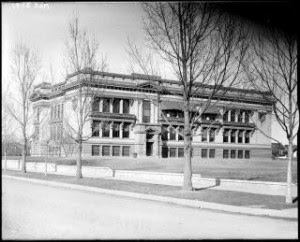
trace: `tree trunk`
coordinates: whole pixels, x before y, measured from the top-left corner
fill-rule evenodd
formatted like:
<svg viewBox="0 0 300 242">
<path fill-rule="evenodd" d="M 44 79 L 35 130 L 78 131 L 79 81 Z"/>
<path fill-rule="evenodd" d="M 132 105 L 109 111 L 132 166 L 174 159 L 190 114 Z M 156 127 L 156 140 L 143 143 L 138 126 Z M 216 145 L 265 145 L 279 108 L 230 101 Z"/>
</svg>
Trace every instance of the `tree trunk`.
<svg viewBox="0 0 300 242">
<path fill-rule="evenodd" d="M 78 148 L 77 163 L 77 168 L 76 177 L 77 179 L 81 179 L 83 177 L 82 174 L 82 141 L 79 141 L 78 144 Z"/>
<path fill-rule="evenodd" d="M 193 187 L 192 186 L 192 171 L 191 152 L 191 140 L 190 127 L 189 116 L 189 112 L 188 110 L 184 110 L 184 146 L 185 158 L 184 169 L 184 173 L 183 190 L 188 191 L 192 191 Z M 187 109 L 188 102 L 186 101 L 185 109 Z"/>
<path fill-rule="evenodd" d="M 21 171 L 24 173 L 26 173 L 26 144 L 24 141 L 22 152 L 22 164 Z"/>
<path fill-rule="evenodd" d="M 293 149 L 293 143 L 290 137 L 288 148 L 288 157 L 287 174 L 287 182 L 286 199 L 286 204 L 291 204 L 292 202 L 292 167 Z"/>
</svg>

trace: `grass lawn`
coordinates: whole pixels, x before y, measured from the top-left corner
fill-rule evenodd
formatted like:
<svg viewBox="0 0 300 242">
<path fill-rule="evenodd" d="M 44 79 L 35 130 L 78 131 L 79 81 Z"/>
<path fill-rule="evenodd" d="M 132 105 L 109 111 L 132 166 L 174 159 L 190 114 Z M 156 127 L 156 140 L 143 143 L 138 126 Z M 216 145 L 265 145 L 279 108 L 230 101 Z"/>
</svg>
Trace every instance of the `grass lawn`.
<svg viewBox="0 0 300 242">
<path fill-rule="evenodd" d="M 276 196 L 255 194 L 239 192 L 205 189 L 189 192 L 182 191 L 180 187 L 164 185 L 160 185 L 136 182 L 115 180 L 114 179 L 92 178 L 84 178 L 79 180 L 73 177 L 54 175 L 49 175 L 45 176 L 39 173 L 22 173 L 19 171 L 2 171 L 2 174 L 25 177 L 69 183 L 102 188 L 148 194 L 172 197 L 186 199 L 190 199 L 208 202 L 224 204 L 237 206 L 274 209 L 279 210 L 289 208 L 295 208 L 299 205 L 296 198 L 294 203 L 290 205 L 285 205 L 285 198 L 282 196 Z"/>
<path fill-rule="evenodd" d="M 193 174 L 201 174 L 202 177 L 213 178 L 228 179 L 251 180 L 281 182 L 286 182 L 287 160 L 273 160 L 269 161 L 243 160 L 236 159 L 232 160 L 216 160 L 202 159 L 198 157 L 194 157 L 192 161 Z M 108 167 L 112 169 L 161 172 L 183 173 L 183 169 L 184 159 L 180 158 L 170 158 L 166 159 L 150 158 L 125 158 L 100 157 L 96 158 L 83 159 L 83 165 L 90 166 L 95 166 Z M 76 165 L 76 161 L 75 158 L 51 158 L 49 162 L 57 162 L 57 164 L 70 165 Z M 297 161 L 295 160 L 292 165 L 292 170 L 293 182 L 297 184 Z M 44 162 L 44 157 L 28 157 L 27 161 L 36 162 Z M 17 157 L 9 157 L 9 159 L 13 159 Z"/>
</svg>

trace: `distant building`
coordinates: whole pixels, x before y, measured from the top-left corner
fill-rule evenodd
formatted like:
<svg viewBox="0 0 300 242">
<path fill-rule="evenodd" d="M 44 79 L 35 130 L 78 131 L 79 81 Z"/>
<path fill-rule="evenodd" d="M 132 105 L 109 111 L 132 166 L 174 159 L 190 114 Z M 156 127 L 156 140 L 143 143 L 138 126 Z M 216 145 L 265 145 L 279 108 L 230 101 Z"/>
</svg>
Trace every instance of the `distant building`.
<svg viewBox="0 0 300 242">
<path fill-rule="evenodd" d="M 8 156 L 21 156 L 22 154 L 22 144 L 17 142 L 12 142 L 6 143 L 2 142 L 2 156 L 4 156 L 5 155 L 5 151 L 6 151 L 6 155 Z"/>
<path fill-rule="evenodd" d="M 77 75 L 80 75 L 80 82 L 82 86 L 89 82 L 92 73 L 95 87 L 99 90 L 98 96 L 93 101 L 93 109 L 90 115 L 90 121 L 85 125 L 84 130 L 85 134 L 93 132 L 93 136 L 83 144 L 83 156 L 127 156 L 140 157 L 151 156 L 164 158 L 171 157 L 184 157 L 183 137 L 179 135 L 177 131 L 182 132 L 184 127 L 182 105 L 182 93 L 177 81 L 162 79 L 156 76 L 148 76 L 137 74 L 128 75 L 102 72 L 92 72 L 88 70 L 84 70 L 79 73 L 69 75 L 64 82 L 54 85 L 44 83 L 37 85 L 31 98 L 36 114 L 35 126 L 36 130 L 35 140 L 32 144 L 32 155 L 38 155 L 45 154 L 45 143 L 43 139 L 44 132 L 40 131 L 42 123 L 40 116 L 48 112 L 47 122 L 49 121 L 51 126 L 49 130 L 52 140 L 59 140 L 66 120 L 71 119 L 74 114 L 72 100 L 76 98 L 78 86 Z M 271 103 L 265 101 L 260 93 L 253 90 L 245 90 L 222 87 L 220 92 L 215 95 L 211 103 L 216 103 L 213 108 L 209 108 L 205 114 L 194 124 L 193 149 L 192 156 L 211 159 L 254 159 L 271 158 L 271 140 L 264 135 L 260 130 L 269 135 L 271 134 Z M 198 84 L 199 89 L 193 97 L 199 105 L 213 92 L 213 86 Z M 50 150 L 52 154 L 73 155 L 76 148 L 75 144 L 70 144 L 63 146 L 51 144 Z M 197 112 L 199 106 L 195 106 L 191 112 Z"/>
</svg>

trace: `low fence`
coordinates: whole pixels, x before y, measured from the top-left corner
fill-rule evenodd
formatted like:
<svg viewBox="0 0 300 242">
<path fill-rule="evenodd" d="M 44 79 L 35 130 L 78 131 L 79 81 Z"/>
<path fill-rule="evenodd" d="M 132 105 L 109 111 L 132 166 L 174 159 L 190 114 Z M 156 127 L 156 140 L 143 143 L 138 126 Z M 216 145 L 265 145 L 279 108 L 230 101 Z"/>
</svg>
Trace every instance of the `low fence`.
<svg viewBox="0 0 300 242">
<path fill-rule="evenodd" d="M 276 182 L 251 181 L 241 180 L 220 179 L 210 178 L 203 178 L 199 175 L 196 174 L 192 176 L 193 187 L 197 189 L 207 189 L 207 188 L 219 190 L 236 191 L 269 195 L 278 195 L 285 196 L 286 190 L 286 183 Z M 82 172 L 84 177 L 97 178 L 114 178 L 120 180 L 140 182 L 165 185 L 180 186 L 183 184 L 183 174 L 179 173 L 170 173 L 154 172 L 140 171 L 118 170 L 113 170 L 107 167 L 102 167 L 82 166 Z M 56 165 L 48 162 L 47 167 L 47 172 L 50 174 L 57 174 L 71 176 L 75 176 L 76 172 L 76 166 L 60 165 Z M 45 163 L 27 162 L 26 165 L 27 170 L 33 172 L 45 172 Z M 21 167 L 20 161 L 16 160 L 9 160 L 7 163 L 7 169 L 19 170 Z M 296 197 L 298 192 L 297 186 L 293 183 L 292 190 L 293 196 Z M 2 162 L 2 169 L 4 169 L 4 162 Z"/>
</svg>

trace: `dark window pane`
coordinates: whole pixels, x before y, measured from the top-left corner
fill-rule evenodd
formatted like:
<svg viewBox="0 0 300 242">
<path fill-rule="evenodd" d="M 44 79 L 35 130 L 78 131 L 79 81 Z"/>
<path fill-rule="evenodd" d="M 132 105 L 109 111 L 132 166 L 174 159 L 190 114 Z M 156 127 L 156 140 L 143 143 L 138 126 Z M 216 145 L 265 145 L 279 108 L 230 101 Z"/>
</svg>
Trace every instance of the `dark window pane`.
<svg viewBox="0 0 300 242">
<path fill-rule="evenodd" d="M 104 100 L 103 98 L 103 112 L 110 112 L 110 99 L 105 98 Z"/>
<path fill-rule="evenodd" d="M 214 142 L 215 140 L 215 134 L 216 130 L 214 129 L 210 129 L 209 140 L 209 142 Z"/>
<path fill-rule="evenodd" d="M 179 127 L 179 131 L 178 138 L 179 142 L 180 140 L 184 140 L 184 135 L 183 137 L 184 133 L 184 128 L 183 127 Z"/>
<path fill-rule="evenodd" d="M 215 149 L 210 149 L 209 152 L 209 158 L 215 158 Z"/>
<path fill-rule="evenodd" d="M 250 159 L 250 150 L 245 150 L 245 159 Z"/>
<path fill-rule="evenodd" d="M 238 122 L 242 122 L 243 111 L 241 109 L 238 113 Z"/>
<path fill-rule="evenodd" d="M 123 102 L 123 113 L 128 114 L 129 112 L 129 99 L 124 99 Z"/>
<path fill-rule="evenodd" d="M 150 122 L 150 116 L 151 106 L 150 101 L 143 101 L 143 122 L 148 123 Z"/>
<path fill-rule="evenodd" d="M 109 123 L 103 123 L 102 130 L 102 137 L 109 137 L 110 131 L 110 127 Z"/>
<path fill-rule="evenodd" d="M 99 121 L 93 121 L 92 128 L 92 136 L 94 137 L 98 137 L 99 135 L 99 123 L 100 125 Z"/>
<path fill-rule="evenodd" d="M 235 110 L 231 110 L 231 122 L 235 122 Z"/>
<path fill-rule="evenodd" d="M 120 99 L 114 99 L 113 102 L 113 113 L 119 113 L 120 111 Z"/>
<path fill-rule="evenodd" d="M 228 158 L 229 156 L 229 150 L 223 150 L 223 158 Z"/>
<path fill-rule="evenodd" d="M 170 140 L 176 140 L 176 133 L 175 128 L 171 127 L 170 128 Z"/>
<path fill-rule="evenodd" d="M 238 131 L 238 143 L 242 143 L 243 137 L 243 131 L 239 130 L 241 131 Z"/>
<path fill-rule="evenodd" d="M 207 152 L 208 154 L 207 149 L 201 149 L 201 157 L 203 158 L 207 158 Z"/>
<path fill-rule="evenodd" d="M 130 127 L 130 123 L 124 123 L 123 126 L 123 138 L 129 138 Z"/>
<path fill-rule="evenodd" d="M 110 146 L 103 146 L 102 149 L 102 155 L 105 156 L 110 156 Z"/>
<path fill-rule="evenodd" d="M 176 157 L 176 148 L 170 148 L 170 157 Z"/>
<path fill-rule="evenodd" d="M 99 106 L 100 102 L 100 99 L 99 98 L 95 98 L 92 105 L 92 111 L 99 111 L 99 108 L 100 104 Z"/>
<path fill-rule="evenodd" d="M 245 123 L 249 123 L 250 116 L 248 115 L 250 115 L 248 110 L 247 112 L 246 110 L 245 115 Z"/>
<path fill-rule="evenodd" d="M 178 148 L 178 157 L 184 157 L 184 148 Z"/>
<path fill-rule="evenodd" d="M 243 150 L 238 150 L 238 158 L 243 158 Z"/>
<path fill-rule="evenodd" d="M 207 141 L 207 131 L 208 133 L 207 128 L 202 128 L 202 141 L 205 141 L 203 142 Z"/>
<path fill-rule="evenodd" d="M 236 158 L 236 150 L 231 150 L 231 158 Z"/>
<path fill-rule="evenodd" d="M 120 156 L 120 146 L 113 146 L 113 156 Z"/>
<path fill-rule="evenodd" d="M 122 149 L 122 156 L 129 156 L 130 154 L 130 146 L 123 146 Z"/>
<path fill-rule="evenodd" d="M 99 156 L 100 154 L 100 146 L 98 145 L 92 145 L 92 156 Z"/>
<path fill-rule="evenodd" d="M 229 132 L 230 131 L 225 129 L 223 132 L 223 142 L 228 142 Z"/>
<path fill-rule="evenodd" d="M 252 131 L 246 131 L 245 134 L 245 143 L 250 143 L 250 132 Z"/>
<path fill-rule="evenodd" d="M 163 158 L 167 158 L 168 156 L 168 147 L 164 146 L 162 148 L 162 156 Z"/>
<path fill-rule="evenodd" d="M 235 143 L 235 142 L 236 138 L 235 140 L 236 131 L 235 130 L 231 130 L 231 143 Z"/>
<path fill-rule="evenodd" d="M 167 126 L 162 126 L 161 138 L 164 142 L 164 140 L 168 140 L 168 133 Z"/>
<path fill-rule="evenodd" d="M 223 116 L 223 121 L 227 122 L 228 120 L 228 111 L 226 111 Z"/>
<path fill-rule="evenodd" d="M 119 138 L 120 130 L 120 123 L 113 123 L 113 137 L 115 138 Z"/>
</svg>

